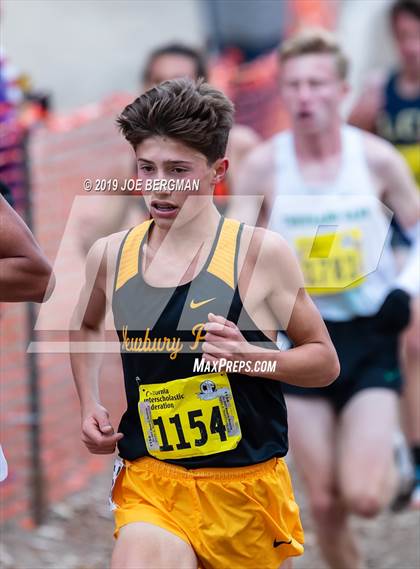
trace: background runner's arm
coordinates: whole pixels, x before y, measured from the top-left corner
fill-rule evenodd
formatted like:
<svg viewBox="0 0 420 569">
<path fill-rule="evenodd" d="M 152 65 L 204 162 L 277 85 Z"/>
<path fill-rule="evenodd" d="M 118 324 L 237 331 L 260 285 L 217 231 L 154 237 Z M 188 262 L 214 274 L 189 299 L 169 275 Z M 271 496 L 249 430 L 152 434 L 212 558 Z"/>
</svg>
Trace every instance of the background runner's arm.
<svg viewBox="0 0 420 569">
<path fill-rule="evenodd" d="M 420 222 L 417 222 L 417 224 L 408 230 L 407 234 L 411 241 L 411 248 L 403 267 L 396 279 L 395 284 L 396 288 L 402 289 L 412 296 L 418 296 L 420 293 Z"/>
<path fill-rule="evenodd" d="M 89 349 L 93 342 L 101 342 L 104 336 L 103 332 L 106 309 L 106 239 L 101 239 L 95 243 L 88 254 L 86 261 L 86 280 L 73 316 L 71 327 L 76 329 L 70 331 L 70 356 L 73 375 L 81 405 L 82 423 L 82 440 L 91 452 L 97 454 L 105 454 L 114 452 L 116 442 L 123 436 L 115 433 L 110 423 L 107 410 L 100 404 L 99 383 L 99 372 L 102 359 L 101 354 Z"/>
<path fill-rule="evenodd" d="M 241 166 L 233 181 L 232 190 L 233 195 L 229 202 L 229 208 L 225 217 L 237 219 L 251 226 L 260 225 L 266 225 L 268 217 L 267 206 L 268 208 L 268 201 L 266 197 L 269 189 L 267 180 L 268 174 L 266 168 L 268 157 L 268 145 L 265 143 L 260 145 L 255 149 L 241 162 Z"/>
<path fill-rule="evenodd" d="M 0 197 L 0 300 L 7 302 L 32 301 L 41 302 L 48 298 L 54 288 L 54 280 L 51 267 L 47 259 L 40 249 L 31 232 L 20 217 L 1 195 Z"/>
<path fill-rule="evenodd" d="M 139 209 L 139 204 L 144 199 L 139 196 L 133 196 L 116 192 L 111 198 L 101 196 L 92 203 L 92 208 L 83 212 L 78 228 L 78 232 L 80 236 L 80 243 L 84 254 L 86 255 L 92 246 L 97 240 L 120 230 L 128 216 L 130 209 Z"/>
<path fill-rule="evenodd" d="M 348 123 L 364 130 L 374 133 L 376 129 L 376 122 L 382 105 L 383 95 L 383 89 L 385 81 L 385 75 L 376 73 L 371 78 L 364 87 L 351 112 L 348 118 Z"/>
<path fill-rule="evenodd" d="M 413 177 L 403 157 L 389 143 L 375 138 L 369 139 L 368 144 L 373 166 L 376 170 L 376 175 L 380 177 L 384 189 L 383 200 L 391 209 L 399 223 L 410 239 L 412 244 L 405 263 L 395 283 L 396 288 L 401 288 L 412 295 L 418 295 L 420 291 L 420 273 L 419 269 L 420 259 L 420 229 L 419 225 L 420 215 L 420 195 Z"/>
</svg>

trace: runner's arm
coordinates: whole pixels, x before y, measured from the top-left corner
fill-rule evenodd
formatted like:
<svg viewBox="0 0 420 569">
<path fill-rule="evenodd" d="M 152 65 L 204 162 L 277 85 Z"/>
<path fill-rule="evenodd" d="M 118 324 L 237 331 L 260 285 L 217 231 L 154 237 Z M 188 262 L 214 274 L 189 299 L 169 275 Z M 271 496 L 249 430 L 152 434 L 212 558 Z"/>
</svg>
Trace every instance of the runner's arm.
<svg viewBox="0 0 420 569">
<path fill-rule="evenodd" d="M 41 302 L 47 300 L 54 287 L 54 279 L 51 266 L 39 247 L 32 234 L 24 222 L 2 196 L 0 196 L 0 300 L 6 302 L 34 301 Z"/>
<path fill-rule="evenodd" d="M 398 151 L 390 144 L 376 137 L 370 136 L 367 140 L 368 157 L 375 174 L 379 178 L 383 192 L 383 200 L 390 207 L 398 221 L 412 242 L 411 249 L 406 261 L 395 283 L 396 288 L 401 288 L 411 295 L 418 295 L 420 291 L 420 273 L 419 269 L 420 251 L 420 196 L 414 179 L 405 161 Z"/>
<path fill-rule="evenodd" d="M 226 217 L 236 219 L 252 226 L 259 225 L 266 225 L 268 217 L 268 198 L 270 189 L 269 184 L 268 168 L 270 167 L 270 147 L 269 143 L 263 143 L 249 153 L 241 163 L 237 176 L 234 178 L 232 188 L 232 195 Z"/>
<path fill-rule="evenodd" d="M 229 176 L 231 176 L 233 181 L 233 185 L 241 169 L 244 159 L 261 143 L 261 139 L 254 130 L 247 126 L 241 125 L 234 125 L 230 132 L 226 154 L 229 160 Z"/>
<path fill-rule="evenodd" d="M 304 281 L 297 259 L 285 241 L 279 235 L 270 233 L 269 241 L 266 247 L 262 249 L 262 255 L 266 255 L 266 278 L 271 284 L 271 288 L 267 298 L 267 303 L 279 323 L 279 328 L 285 330 L 294 347 L 286 351 L 270 350 L 270 357 L 277 362 L 276 371 L 272 373 L 263 374 L 264 377 L 303 387 L 320 387 L 328 385 L 336 379 L 340 371 L 340 367 L 337 355 L 321 316 L 304 288 Z"/>
<path fill-rule="evenodd" d="M 382 105 L 382 94 L 385 81 L 385 75 L 380 72 L 374 74 L 365 85 L 348 118 L 348 123 L 352 125 L 372 133 L 376 131 L 376 121 Z"/>
<path fill-rule="evenodd" d="M 115 434 L 109 419 L 108 411 L 100 404 L 99 383 L 99 374 L 102 356 L 90 348 L 94 342 L 99 342 L 103 340 L 103 327 L 107 305 L 106 296 L 106 267 L 107 239 L 100 239 L 92 247 L 88 254 L 86 261 L 86 279 L 79 300 L 72 318 L 70 334 L 70 356 L 73 375 L 81 406 L 82 424 L 82 440 L 90 452 L 97 454 L 108 454 L 114 451 L 116 442 L 123 437 L 120 433 Z"/>
<path fill-rule="evenodd" d="M 280 236 L 271 232 L 265 232 L 269 238 L 264 240 L 253 275 L 247 291 L 256 286 L 261 287 L 263 282 L 270 283 L 266 296 L 266 303 L 278 324 L 277 329 L 286 330 L 295 347 L 285 352 L 259 347 L 246 341 L 237 325 L 222 317 L 210 314 L 209 321 L 205 326 L 207 334 L 203 345 L 204 359 L 211 362 L 223 360 L 240 362 L 249 361 L 254 363 L 251 370 L 242 371 L 247 375 L 262 377 L 305 387 L 320 387 L 330 384 L 339 375 L 339 362 L 325 325 L 315 306 L 303 288 L 303 278 L 297 261 L 289 247 Z M 262 361 L 275 362 L 275 371 L 262 372 L 259 366 Z"/>
<path fill-rule="evenodd" d="M 382 198 L 385 204 L 388 205 L 403 228 L 408 230 L 416 224 L 420 217 L 420 196 L 414 179 L 405 160 L 399 152 L 388 142 L 373 136 L 367 136 L 367 140 L 368 158 L 376 175 L 379 179 L 383 189 Z"/>
</svg>

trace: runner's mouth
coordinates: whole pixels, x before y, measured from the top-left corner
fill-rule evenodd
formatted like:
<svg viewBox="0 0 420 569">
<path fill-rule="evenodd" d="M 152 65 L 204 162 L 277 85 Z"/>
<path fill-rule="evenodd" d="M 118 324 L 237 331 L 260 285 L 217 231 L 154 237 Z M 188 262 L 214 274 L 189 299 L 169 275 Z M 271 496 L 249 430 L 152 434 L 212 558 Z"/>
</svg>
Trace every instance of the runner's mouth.
<svg viewBox="0 0 420 569">
<path fill-rule="evenodd" d="M 308 111 L 302 111 L 298 113 L 298 118 L 303 120 L 305 119 L 312 118 L 312 113 Z"/>
<path fill-rule="evenodd" d="M 151 211 L 152 215 L 156 218 L 167 219 L 172 219 L 176 217 L 179 210 L 178 206 L 174 205 L 173 203 L 153 200 L 151 203 Z"/>
<path fill-rule="evenodd" d="M 160 212 L 168 212 L 176 210 L 178 207 L 168 202 L 163 202 L 151 201 L 151 206 L 155 209 Z"/>
</svg>

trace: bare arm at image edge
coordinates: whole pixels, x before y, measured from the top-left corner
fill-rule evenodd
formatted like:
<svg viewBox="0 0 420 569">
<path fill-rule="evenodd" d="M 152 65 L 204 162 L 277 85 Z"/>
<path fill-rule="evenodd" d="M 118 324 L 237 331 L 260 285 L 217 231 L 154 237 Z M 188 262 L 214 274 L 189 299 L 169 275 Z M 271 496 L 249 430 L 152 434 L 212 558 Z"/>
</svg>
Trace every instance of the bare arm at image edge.
<svg viewBox="0 0 420 569">
<path fill-rule="evenodd" d="M 3 197 L 0 196 L 0 301 L 7 302 L 16 302 L 27 301 L 42 302 L 48 299 L 54 287 L 54 278 L 50 264 L 38 245 L 32 234 L 24 222 Z"/>
</svg>

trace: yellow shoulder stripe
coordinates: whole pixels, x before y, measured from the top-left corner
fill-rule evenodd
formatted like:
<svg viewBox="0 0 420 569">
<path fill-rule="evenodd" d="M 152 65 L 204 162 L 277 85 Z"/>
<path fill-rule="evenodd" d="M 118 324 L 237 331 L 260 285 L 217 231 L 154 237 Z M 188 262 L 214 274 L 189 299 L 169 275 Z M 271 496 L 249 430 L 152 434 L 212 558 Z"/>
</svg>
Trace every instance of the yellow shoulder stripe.
<svg viewBox="0 0 420 569">
<path fill-rule="evenodd" d="M 138 273 L 139 267 L 138 268 L 139 251 L 142 241 L 153 220 L 148 220 L 133 228 L 129 233 L 124 243 L 122 250 L 118 268 L 118 274 L 115 287 L 115 290 L 117 290 Z"/>
<path fill-rule="evenodd" d="M 235 285 L 234 278 L 236 243 L 238 233 L 240 225 L 239 221 L 231 219 L 225 219 L 218 240 L 213 256 L 208 267 L 207 271 L 220 279 L 234 289 Z"/>
</svg>

